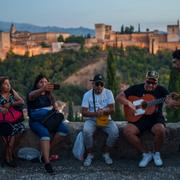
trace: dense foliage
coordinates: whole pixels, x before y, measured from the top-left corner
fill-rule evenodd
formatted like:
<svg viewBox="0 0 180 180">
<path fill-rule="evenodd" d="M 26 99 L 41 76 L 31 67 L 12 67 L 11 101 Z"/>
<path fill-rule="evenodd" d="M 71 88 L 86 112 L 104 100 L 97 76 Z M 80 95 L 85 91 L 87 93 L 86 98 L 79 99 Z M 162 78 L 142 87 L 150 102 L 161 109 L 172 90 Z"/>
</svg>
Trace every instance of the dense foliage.
<svg viewBox="0 0 180 180">
<path fill-rule="evenodd" d="M 61 52 L 53 54 L 49 54 L 36 56 L 30 58 L 26 56 L 21 57 L 13 54 L 9 54 L 8 59 L 0 63 L 0 75 L 6 75 L 10 77 L 13 86 L 22 96 L 26 97 L 27 92 L 31 89 L 34 82 L 35 77 L 40 73 L 44 74 L 49 78 L 51 82 L 56 83 L 62 84 L 61 82 L 73 73 L 92 62 L 103 56 L 107 53 L 105 52 L 102 53 L 98 48 L 93 48 L 89 50 L 82 49 L 78 52 L 71 50 Z M 125 83 L 130 85 L 143 82 L 145 77 L 146 71 L 153 69 L 157 70 L 160 74 L 160 83 L 168 88 L 170 70 L 169 69 L 171 62 L 171 52 L 167 51 L 161 52 L 155 55 L 148 54 L 148 50 L 135 47 L 130 47 L 125 50 L 121 47 L 120 49 L 111 49 L 111 52 L 108 56 L 108 68 L 107 73 L 104 69 L 104 74 L 108 75 L 107 79 L 115 78 L 116 82 L 115 87 L 121 83 Z M 71 102 L 75 105 L 80 105 L 82 99 L 83 93 L 87 90 L 82 87 L 78 86 L 62 86 L 61 90 L 55 91 L 55 97 L 63 101 L 71 103 Z M 114 75 L 113 69 L 117 72 Z M 111 83 L 108 79 L 107 84 Z M 115 90 L 115 97 L 117 92 L 117 90 Z M 114 61 L 111 63 L 111 59 Z"/>
<path fill-rule="evenodd" d="M 160 81 L 159 79 L 160 84 L 164 85 L 168 88 L 169 78 L 169 67 L 171 63 L 171 52 L 168 51 L 160 52 L 155 55 L 150 54 L 149 55 L 148 50 L 135 47 L 130 47 L 125 49 L 125 51 L 121 49 L 115 49 L 114 52 L 117 58 L 117 69 L 119 74 L 119 78 L 121 83 L 126 83 L 130 85 L 138 83 L 143 82 L 145 77 L 146 72 L 150 70 L 155 70 L 159 72 L 160 76 Z"/>
<path fill-rule="evenodd" d="M 59 53 L 36 56 L 29 58 L 24 56 L 22 57 L 14 55 L 10 56 L 6 61 L 0 63 L 0 75 L 5 75 L 9 77 L 13 86 L 19 93 L 25 97 L 27 92 L 32 88 L 35 78 L 39 73 L 43 73 L 49 78 L 52 83 L 60 83 L 70 75 L 87 64 L 88 63 L 99 56 L 98 52 L 93 50 L 86 52 L 83 50 L 77 52 L 70 50 Z M 69 96 L 73 96 L 73 102 L 76 104 L 80 104 L 81 96 L 84 91 L 85 90 L 81 87 L 66 86 L 60 89 L 62 90 L 55 92 L 55 95 L 63 101 L 67 101 Z M 73 90 L 74 94 L 71 91 Z"/>
</svg>

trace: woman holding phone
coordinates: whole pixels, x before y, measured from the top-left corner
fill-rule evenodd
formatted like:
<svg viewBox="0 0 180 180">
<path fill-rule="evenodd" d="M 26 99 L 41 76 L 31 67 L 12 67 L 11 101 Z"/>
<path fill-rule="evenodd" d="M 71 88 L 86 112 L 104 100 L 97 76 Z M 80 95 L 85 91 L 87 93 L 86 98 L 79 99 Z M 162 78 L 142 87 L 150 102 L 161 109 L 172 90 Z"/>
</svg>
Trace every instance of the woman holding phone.
<svg viewBox="0 0 180 180">
<path fill-rule="evenodd" d="M 40 148 L 41 150 L 44 163 L 45 170 L 49 173 L 53 173 L 54 172 L 52 167 L 50 163 L 51 160 L 57 160 L 59 156 L 50 154 L 50 150 L 62 140 L 62 137 L 66 136 L 68 134 L 68 130 L 66 125 L 61 121 L 58 126 L 56 131 L 53 136 L 46 126 L 42 123 L 43 119 L 45 118 L 49 111 L 53 111 L 51 110 L 53 109 L 57 110 L 54 97 L 53 98 L 52 92 L 55 88 L 54 85 L 49 82 L 47 77 L 41 74 L 36 77 L 33 88 L 28 94 L 27 98 L 28 112 L 30 119 L 29 124 L 31 129 L 39 136 L 40 140 Z"/>
</svg>

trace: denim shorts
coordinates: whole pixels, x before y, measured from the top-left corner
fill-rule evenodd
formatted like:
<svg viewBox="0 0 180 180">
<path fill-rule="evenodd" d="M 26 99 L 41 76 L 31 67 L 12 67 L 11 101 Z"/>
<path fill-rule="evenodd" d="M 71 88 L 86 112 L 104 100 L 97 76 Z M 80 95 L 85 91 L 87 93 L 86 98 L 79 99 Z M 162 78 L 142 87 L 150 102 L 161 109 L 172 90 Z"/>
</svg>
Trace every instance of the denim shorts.
<svg viewBox="0 0 180 180">
<path fill-rule="evenodd" d="M 40 122 L 36 121 L 32 121 L 32 122 L 30 121 L 29 125 L 32 131 L 39 136 L 40 140 L 50 140 L 51 138 L 51 134 L 45 126 Z M 62 122 L 61 122 L 58 127 L 57 130 L 57 132 L 55 133 L 57 133 L 61 136 L 66 136 L 68 133 L 68 128 L 66 124 Z"/>
</svg>

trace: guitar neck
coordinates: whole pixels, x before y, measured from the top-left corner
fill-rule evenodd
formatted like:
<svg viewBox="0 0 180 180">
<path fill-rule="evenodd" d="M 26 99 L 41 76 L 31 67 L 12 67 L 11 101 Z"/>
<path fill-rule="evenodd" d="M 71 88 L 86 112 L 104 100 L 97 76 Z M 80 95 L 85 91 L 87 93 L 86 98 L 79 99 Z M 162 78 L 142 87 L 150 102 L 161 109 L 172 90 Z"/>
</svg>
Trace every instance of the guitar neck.
<svg viewBox="0 0 180 180">
<path fill-rule="evenodd" d="M 165 101 L 166 97 L 165 97 L 151 101 L 147 102 L 147 106 L 155 106 L 155 105 L 163 103 Z"/>
</svg>

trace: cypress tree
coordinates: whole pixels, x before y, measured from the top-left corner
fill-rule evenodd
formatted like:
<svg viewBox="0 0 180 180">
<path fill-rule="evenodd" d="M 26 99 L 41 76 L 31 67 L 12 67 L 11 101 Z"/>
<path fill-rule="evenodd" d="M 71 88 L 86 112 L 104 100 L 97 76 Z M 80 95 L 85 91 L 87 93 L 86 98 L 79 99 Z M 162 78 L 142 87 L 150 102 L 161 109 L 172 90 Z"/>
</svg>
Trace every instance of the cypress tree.
<svg viewBox="0 0 180 180">
<path fill-rule="evenodd" d="M 74 121 L 73 109 L 73 105 L 72 100 L 69 100 L 68 105 L 68 120 L 70 121 Z"/>
<path fill-rule="evenodd" d="M 116 73 L 116 60 L 114 56 L 113 55 L 112 50 L 109 50 L 107 60 L 107 86 L 111 91 L 112 89 L 112 92 L 114 96 L 115 98 L 118 92 L 118 83 Z M 122 120 L 122 113 L 120 107 L 118 103 L 115 103 L 115 112 L 112 116 L 114 120 Z"/>
</svg>

